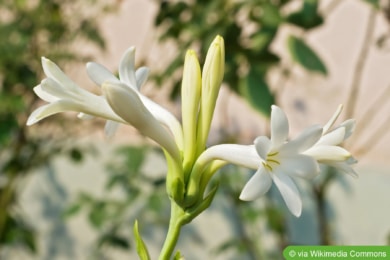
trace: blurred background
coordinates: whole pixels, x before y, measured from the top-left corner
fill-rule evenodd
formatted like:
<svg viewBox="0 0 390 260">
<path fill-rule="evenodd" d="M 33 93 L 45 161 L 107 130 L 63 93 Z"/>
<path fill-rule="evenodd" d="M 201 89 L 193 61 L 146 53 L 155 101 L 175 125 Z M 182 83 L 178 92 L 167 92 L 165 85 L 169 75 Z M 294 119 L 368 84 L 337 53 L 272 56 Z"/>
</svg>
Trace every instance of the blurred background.
<svg viewBox="0 0 390 260">
<path fill-rule="evenodd" d="M 211 208 L 183 229 L 178 247 L 187 259 L 282 259 L 281 251 L 289 244 L 318 245 L 390 245 L 390 165 L 388 161 L 390 154 L 390 101 L 390 10 L 388 1 L 370 0 L 247 0 L 180 1 L 130 0 L 74 0 L 70 1 L 50 0 L 1 0 L 0 5 L 0 259 L 137 259 L 132 230 L 134 220 L 138 218 L 141 233 L 150 249 L 152 258 L 156 258 L 163 242 L 169 219 L 169 205 L 165 192 L 165 161 L 160 149 L 129 126 L 121 126 L 114 138 L 106 139 L 103 133 L 104 121 L 99 119 L 84 121 L 77 119 L 75 113 L 65 113 L 48 118 L 30 127 L 25 126 L 28 115 L 42 103 L 32 90 L 44 77 L 40 61 L 42 55 L 55 62 L 79 85 L 95 93 L 100 91 L 88 78 L 83 64 L 88 61 L 97 61 L 113 71 L 117 70 L 121 56 L 128 47 L 136 46 L 136 66 L 149 66 L 152 74 L 141 91 L 167 108 L 180 118 L 180 82 L 185 51 L 189 48 L 195 49 L 202 64 L 209 44 L 218 33 L 224 37 L 226 52 L 226 71 L 211 130 L 209 144 L 228 143 L 251 144 L 256 136 L 269 134 L 269 116 L 271 103 L 280 106 L 288 114 L 292 138 L 307 126 L 326 123 L 339 104 L 345 104 L 339 123 L 348 118 L 357 119 L 355 134 L 344 144 L 359 161 L 355 168 L 359 175 L 357 179 L 324 167 L 321 175 L 310 183 L 297 181 L 304 201 L 303 214 L 298 220 L 288 212 L 277 190 L 271 189 L 267 196 L 250 203 L 237 200 L 241 189 L 253 172 L 233 166 L 225 166 L 212 180 L 221 184 Z"/>
</svg>

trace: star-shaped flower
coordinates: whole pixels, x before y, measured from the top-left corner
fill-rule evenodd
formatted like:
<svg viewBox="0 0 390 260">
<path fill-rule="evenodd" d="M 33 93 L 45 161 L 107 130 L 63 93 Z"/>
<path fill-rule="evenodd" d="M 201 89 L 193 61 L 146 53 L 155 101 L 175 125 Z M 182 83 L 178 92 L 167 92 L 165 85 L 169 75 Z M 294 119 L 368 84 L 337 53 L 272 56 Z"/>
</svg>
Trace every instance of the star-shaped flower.
<svg viewBox="0 0 390 260">
<path fill-rule="evenodd" d="M 312 157 L 302 153 L 313 145 L 320 139 L 322 133 L 322 129 L 319 125 L 308 128 L 304 131 L 296 138 L 290 141 L 287 141 L 289 130 L 289 126 L 287 118 L 284 112 L 278 106 L 272 106 L 271 121 L 271 138 L 263 136 L 256 138 L 253 145 L 222 144 L 210 147 L 200 156 L 195 167 L 196 171 L 203 169 L 198 165 L 205 165 L 215 160 L 220 160 L 258 170 L 256 172 L 247 183 L 241 192 L 240 199 L 248 201 L 253 200 L 265 194 L 270 188 L 273 181 L 279 190 L 289 210 L 296 216 L 300 216 L 302 208 L 302 202 L 297 188 L 291 177 L 299 177 L 309 179 L 315 177 L 319 172 L 319 167 L 317 161 Z"/>
<path fill-rule="evenodd" d="M 254 141 L 256 152 L 259 157 L 261 164 L 257 171 L 247 183 L 241 192 L 240 199 L 245 200 L 253 200 L 267 192 L 271 186 L 272 180 L 279 190 L 289 210 L 296 216 L 300 216 L 302 208 L 302 204 L 298 190 L 291 176 L 310 179 L 319 173 L 319 168 L 315 159 L 301 153 L 311 146 L 320 138 L 323 129 L 317 125 L 306 130 L 299 136 L 291 141 L 287 141 L 289 131 L 289 127 L 287 118 L 283 111 L 277 106 L 272 106 L 271 119 L 271 140 L 264 136 L 259 137 Z"/>
</svg>

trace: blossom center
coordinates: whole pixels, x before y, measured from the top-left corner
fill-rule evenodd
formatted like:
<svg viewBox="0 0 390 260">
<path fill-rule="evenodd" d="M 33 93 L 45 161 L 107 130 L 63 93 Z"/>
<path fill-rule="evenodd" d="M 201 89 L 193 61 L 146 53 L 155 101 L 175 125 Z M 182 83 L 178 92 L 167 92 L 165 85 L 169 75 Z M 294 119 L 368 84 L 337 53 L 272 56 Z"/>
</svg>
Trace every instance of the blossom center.
<svg viewBox="0 0 390 260">
<path fill-rule="evenodd" d="M 263 165 L 267 170 L 272 171 L 273 171 L 273 169 L 279 165 L 280 165 L 280 163 L 277 157 L 278 153 L 279 152 L 270 152 L 272 153 L 268 153 L 265 161 L 262 162 Z"/>
</svg>

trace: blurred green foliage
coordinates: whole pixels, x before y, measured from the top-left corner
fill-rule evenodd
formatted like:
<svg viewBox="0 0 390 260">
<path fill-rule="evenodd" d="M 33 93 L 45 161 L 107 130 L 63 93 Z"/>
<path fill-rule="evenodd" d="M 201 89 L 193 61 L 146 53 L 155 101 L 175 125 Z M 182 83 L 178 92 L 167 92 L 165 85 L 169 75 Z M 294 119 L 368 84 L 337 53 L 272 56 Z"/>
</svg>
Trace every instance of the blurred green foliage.
<svg viewBox="0 0 390 260">
<path fill-rule="evenodd" d="M 107 162 L 106 167 L 107 176 L 104 192 L 98 195 L 92 193 L 80 192 L 63 214 L 65 219 L 71 218 L 77 215 L 82 215 L 97 233 L 90 256 L 93 259 L 105 259 L 109 257 L 113 249 L 122 251 L 135 250 L 139 251 L 144 255 L 148 254 L 146 249 L 140 241 L 146 240 L 147 244 L 159 244 L 159 234 L 164 234 L 168 226 L 170 214 L 170 207 L 165 188 L 165 165 L 161 164 L 165 158 L 158 148 L 147 146 L 124 146 L 116 149 Z M 227 252 L 238 259 L 280 259 L 282 253 L 277 248 L 283 248 L 289 241 L 286 237 L 285 214 L 281 209 L 284 205 L 276 202 L 271 198 L 265 197 L 261 200 L 243 204 L 239 199 L 239 194 L 248 177 L 249 171 L 236 166 L 229 166 L 224 168 L 214 177 L 210 187 L 218 185 L 219 189 L 209 210 L 216 211 L 225 216 L 227 223 L 226 228 L 231 229 L 233 234 L 224 238 L 222 242 L 211 248 L 210 256 L 220 255 Z M 185 243 L 196 243 L 201 245 L 205 242 L 197 229 L 196 223 L 194 228 L 182 233 Z M 273 236 L 278 246 L 275 250 L 263 249 L 260 233 L 264 228 L 264 220 L 266 223 L 267 234 Z M 131 228 L 135 221 L 140 223 L 136 231 Z M 179 251 L 176 257 L 180 258 Z"/>
<path fill-rule="evenodd" d="M 160 33 L 161 42 L 170 41 L 176 44 L 177 54 L 165 71 L 153 77 L 159 85 L 167 79 L 173 79 L 175 86 L 172 93 L 173 97 L 179 93 L 180 81 L 180 73 L 175 73 L 181 69 L 184 52 L 189 48 L 199 48 L 199 53 L 206 53 L 209 42 L 218 34 L 224 37 L 226 48 L 226 58 L 224 82 L 230 89 L 243 96 L 260 112 L 268 117 L 270 113 L 270 104 L 276 103 L 275 94 L 270 89 L 270 84 L 267 77 L 271 68 L 277 67 L 281 68 L 281 58 L 278 54 L 273 52 L 272 47 L 281 29 L 286 26 L 294 27 L 297 31 L 304 32 L 315 29 L 323 24 L 324 19 L 318 9 L 319 1 L 315 0 L 292 1 L 274 0 L 251 0 L 247 1 L 219 0 L 209 1 L 204 0 L 200 1 L 159 1 L 159 12 L 155 19 L 155 25 Z M 290 36 L 285 44 L 292 60 L 310 72 L 317 72 L 326 75 L 327 70 L 325 64 L 316 52 L 300 35 Z M 301 6 L 297 9 L 288 8 L 294 2 L 299 2 Z"/>
<path fill-rule="evenodd" d="M 155 154 L 159 159 L 163 160 L 163 154 L 150 147 L 123 146 L 116 149 L 110 160 L 106 165 L 107 175 L 107 179 L 104 193 L 98 196 L 89 193 L 81 192 L 74 201 L 64 213 L 64 217 L 70 217 L 85 212 L 91 227 L 96 230 L 98 234 L 93 252 L 94 259 L 104 257 L 108 248 L 113 248 L 125 250 L 129 250 L 134 246 L 130 244 L 130 237 L 132 237 L 132 224 L 136 219 L 143 220 L 140 224 L 149 223 L 146 227 L 140 225 L 140 230 L 145 230 L 153 233 L 160 228 L 164 229 L 168 226 L 169 220 L 169 202 L 166 197 L 165 180 L 165 166 L 161 167 L 155 167 L 155 172 L 152 176 L 149 172 L 145 172 L 145 163 L 151 154 Z M 135 240 L 140 241 L 140 236 L 137 236 Z M 146 235 L 146 238 L 152 239 L 154 238 Z"/>
<path fill-rule="evenodd" d="M 80 1 L 40 0 L 35 1 L 23 0 L 1 0 L 0 5 L 0 170 L 0 250 L 7 246 L 16 246 L 36 253 L 37 248 L 34 233 L 19 206 L 18 199 L 22 182 L 24 186 L 28 176 L 33 168 L 46 163 L 54 156 L 65 152 L 76 161 L 82 159 L 82 151 L 76 147 L 68 147 L 64 145 L 67 131 L 58 131 L 54 133 L 41 128 L 36 131 L 39 126 L 29 129 L 25 126 L 27 117 L 36 105 L 38 99 L 32 90 L 40 81 L 43 76 L 40 61 L 41 56 L 46 56 L 60 64 L 83 60 L 88 57 L 79 52 L 78 44 L 102 49 L 105 45 L 103 38 L 97 26 L 97 18 L 108 11 L 114 11 L 115 4 L 105 4 L 97 0 Z"/>
</svg>

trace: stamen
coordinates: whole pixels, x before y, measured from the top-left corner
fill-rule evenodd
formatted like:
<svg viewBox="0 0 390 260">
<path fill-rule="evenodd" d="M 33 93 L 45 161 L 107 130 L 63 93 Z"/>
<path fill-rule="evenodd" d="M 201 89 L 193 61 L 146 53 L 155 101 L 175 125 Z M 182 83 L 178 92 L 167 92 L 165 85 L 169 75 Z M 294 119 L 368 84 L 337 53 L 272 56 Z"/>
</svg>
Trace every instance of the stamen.
<svg viewBox="0 0 390 260">
<path fill-rule="evenodd" d="M 265 162 L 262 162 L 263 166 L 270 171 L 272 171 L 273 170 L 271 166 Z"/>
<path fill-rule="evenodd" d="M 267 162 L 270 162 L 275 163 L 279 165 L 280 165 L 280 162 L 276 160 L 271 159 L 267 159 Z"/>
<path fill-rule="evenodd" d="M 276 156 L 276 155 L 280 152 L 276 151 L 272 153 L 268 153 L 267 156 L 268 157 Z"/>
</svg>

